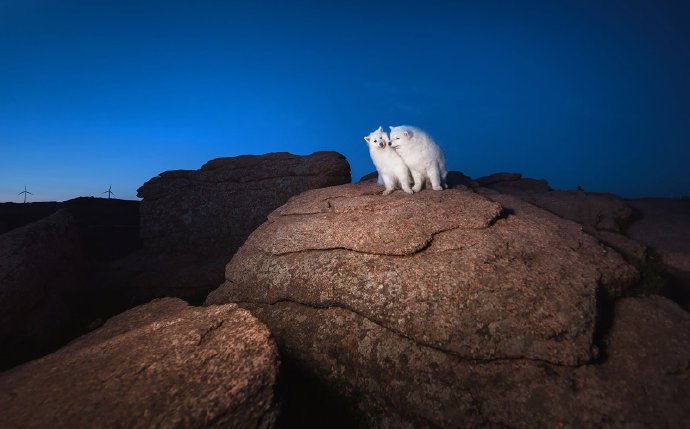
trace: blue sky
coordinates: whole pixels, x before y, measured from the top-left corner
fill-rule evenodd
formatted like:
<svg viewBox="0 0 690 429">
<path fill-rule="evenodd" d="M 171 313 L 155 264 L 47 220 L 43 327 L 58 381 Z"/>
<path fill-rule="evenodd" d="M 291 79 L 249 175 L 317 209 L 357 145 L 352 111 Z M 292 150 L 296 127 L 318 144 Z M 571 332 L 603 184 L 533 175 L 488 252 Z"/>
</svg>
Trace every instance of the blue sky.
<svg viewBox="0 0 690 429">
<path fill-rule="evenodd" d="M 400 2 L 146 1 L 0 0 L 0 201 L 21 201 L 17 194 L 26 184 L 36 200 L 59 200 L 99 194 L 111 185 L 118 198 L 135 198 L 137 188 L 160 171 L 195 168 L 216 157 L 284 151 L 300 154 L 321 150 L 338 150 L 350 160 L 354 180 L 374 169 L 362 137 L 380 125 L 414 124 L 428 131 L 444 149 L 449 167 L 475 177 L 499 171 L 513 171 L 548 180 L 555 188 L 613 192 L 627 196 L 690 196 L 690 7 L 684 1 L 448 1 Z"/>
</svg>

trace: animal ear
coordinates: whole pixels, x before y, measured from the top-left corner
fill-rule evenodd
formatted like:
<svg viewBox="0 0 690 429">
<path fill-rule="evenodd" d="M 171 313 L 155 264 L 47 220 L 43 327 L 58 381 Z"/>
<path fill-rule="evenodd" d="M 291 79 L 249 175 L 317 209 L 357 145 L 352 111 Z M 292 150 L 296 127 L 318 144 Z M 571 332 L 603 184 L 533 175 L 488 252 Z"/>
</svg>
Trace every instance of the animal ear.
<svg viewBox="0 0 690 429">
<path fill-rule="evenodd" d="M 378 132 L 382 132 L 383 130 L 382 126 L 379 126 L 377 130 Z"/>
<path fill-rule="evenodd" d="M 365 136 L 364 139 L 367 143 L 370 143 L 370 136 Z"/>
<path fill-rule="evenodd" d="M 407 139 L 408 137 L 408 139 L 412 137 L 412 132 L 408 130 L 406 130 L 402 133 L 404 134 Z"/>
<path fill-rule="evenodd" d="M 389 126 L 389 127 L 391 131 L 395 128 L 393 126 Z"/>
</svg>

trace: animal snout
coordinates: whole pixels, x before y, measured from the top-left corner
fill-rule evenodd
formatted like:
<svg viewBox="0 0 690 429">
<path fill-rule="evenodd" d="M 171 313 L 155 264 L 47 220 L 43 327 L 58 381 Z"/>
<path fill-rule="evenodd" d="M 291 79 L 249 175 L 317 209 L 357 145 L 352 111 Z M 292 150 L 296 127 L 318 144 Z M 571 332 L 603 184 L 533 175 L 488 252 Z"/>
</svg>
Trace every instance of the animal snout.
<svg viewBox="0 0 690 429">
<path fill-rule="evenodd" d="M 378 143 L 379 148 L 384 148 L 386 144 L 386 143 L 382 141 Z"/>
<path fill-rule="evenodd" d="M 392 146 L 392 142 L 389 141 L 388 144 L 388 146 Z"/>
</svg>

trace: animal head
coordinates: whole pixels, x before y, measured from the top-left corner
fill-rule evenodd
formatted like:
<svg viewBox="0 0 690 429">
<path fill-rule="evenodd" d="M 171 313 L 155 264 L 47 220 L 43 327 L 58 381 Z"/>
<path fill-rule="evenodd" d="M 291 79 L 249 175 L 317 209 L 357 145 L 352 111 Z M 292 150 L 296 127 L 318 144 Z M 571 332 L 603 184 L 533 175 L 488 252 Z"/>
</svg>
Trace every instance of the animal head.
<svg viewBox="0 0 690 429">
<path fill-rule="evenodd" d="M 402 145 L 406 142 L 412 139 L 413 135 L 413 131 L 407 128 L 400 126 L 395 127 L 391 126 L 390 130 L 389 146 L 396 149 Z"/>
<path fill-rule="evenodd" d="M 381 126 L 378 129 L 367 136 L 363 138 L 369 145 L 378 147 L 382 149 L 386 147 L 387 144 L 390 144 L 390 139 L 388 135 Z"/>
</svg>

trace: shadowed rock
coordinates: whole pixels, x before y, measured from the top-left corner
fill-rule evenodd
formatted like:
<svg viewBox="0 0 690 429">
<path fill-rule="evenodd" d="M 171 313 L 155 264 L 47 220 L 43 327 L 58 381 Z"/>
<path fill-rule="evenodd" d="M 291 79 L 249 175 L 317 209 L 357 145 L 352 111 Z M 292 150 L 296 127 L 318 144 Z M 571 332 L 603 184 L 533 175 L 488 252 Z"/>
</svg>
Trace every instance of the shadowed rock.
<svg viewBox="0 0 690 429">
<path fill-rule="evenodd" d="M 141 247 L 139 236 L 139 201 L 85 197 L 81 197 L 61 202 L 41 202 L 21 204 L 13 203 L 0 203 L 0 234 L 15 228 L 27 225 L 47 217 L 61 209 L 65 209 L 74 217 L 79 234 L 82 248 L 86 257 L 93 262 L 103 262 L 121 258 Z"/>
<path fill-rule="evenodd" d="M 83 289 L 87 266 L 81 250 L 77 228 L 73 217 L 66 210 L 60 210 L 44 219 L 0 235 L 0 346 L 2 350 L 0 361 L 0 369 L 29 358 L 37 356 L 60 344 L 75 323 L 72 296 Z"/>
<path fill-rule="evenodd" d="M 548 192 L 552 190 L 546 180 L 540 179 L 521 178 L 521 179 L 497 182 L 486 186 L 501 193 L 504 193 L 522 197 L 523 196 L 527 196 L 531 194 L 538 194 Z"/>
<path fill-rule="evenodd" d="M 525 359 L 498 360 L 486 361 L 461 358 L 432 347 L 423 346 L 360 315 L 339 307 L 319 308 L 286 301 L 271 305 L 245 304 L 261 320 L 268 324 L 281 345 L 286 357 L 298 361 L 329 383 L 340 386 L 346 381 L 345 392 L 360 399 L 359 408 L 374 427 L 637 427 L 689 427 L 690 415 L 685 403 L 690 394 L 690 386 L 687 382 L 690 354 L 690 316 L 671 302 L 662 297 L 623 298 L 616 304 L 614 324 L 601 345 L 607 357 L 603 362 L 571 367 Z"/>
<path fill-rule="evenodd" d="M 273 393 L 277 370 L 277 354 L 267 328 L 244 310 L 232 305 L 198 308 L 190 307 L 180 300 L 167 298 L 130 310 L 111 319 L 100 329 L 78 339 L 53 354 L 0 374 L 0 426 L 30 428 L 120 427 L 133 428 L 156 427 L 270 427 L 275 419 Z"/>
<path fill-rule="evenodd" d="M 224 265 L 254 229 L 264 222 L 269 213 L 287 201 L 289 197 L 307 190 L 350 182 L 350 169 L 345 157 L 335 152 L 318 152 L 308 156 L 299 156 L 286 153 L 274 153 L 258 156 L 242 156 L 211 160 L 197 171 L 171 171 L 162 173 L 150 180 L 140 188 L 142 237 L 144 250 L 107 266 L 98 275 L 105 290 L 128 290 L 125 294 L 132 302 L 139 303 L 159 296 L 175 296 L 200 304 L 208 293 L 222 282 Z"/>
<path fill-rule="evenodd" d="M 471 186 L 475 187 L 480 186 L 486 186 L 502 182 L 520 180 L 522 177 L 522 175 L 518 173 L 495 173 L 488 176 L 484 176 L 476 179 L 472 181 Z"/>
<path fill-rule="evenodd" d="M 164 172 L 145 183 L 138 191 L 138 196 L 144 199 L 141 204 L 141 233 L 145 248 L 160 253 L 176 253 L 231 256 L 256 227 L 265 221 L 267 215 L 291 196 L 310 189 L 342 184 L 350 182 L 350 170 L 346 158 L 335 152 L 318 152 L 308 156 L 299 156 L 286 153 L 274 153 L 258 156 L 247 155 L 229 158 L 221 158 L 210 161 L 196 171 L 181 170 Z"/>
<path fill-rule="evenodd" d="M 653 248 L 660 256 L 671 279 L 669 295 L 686 309 L 690 309 L 690 199 L 659 198 L 627 199 L 628 204 L 635 210 L 635 217 L 625 232 L 631 237 Z"/>
</svg>

